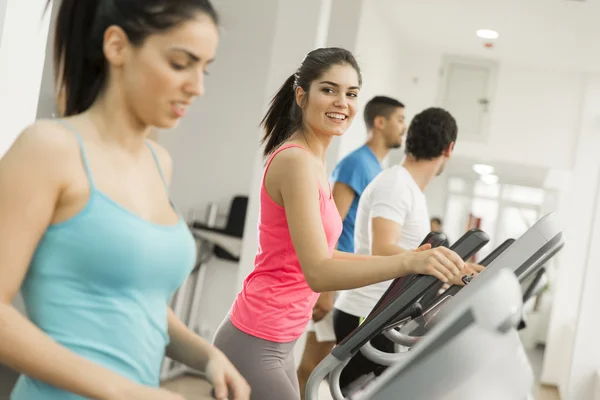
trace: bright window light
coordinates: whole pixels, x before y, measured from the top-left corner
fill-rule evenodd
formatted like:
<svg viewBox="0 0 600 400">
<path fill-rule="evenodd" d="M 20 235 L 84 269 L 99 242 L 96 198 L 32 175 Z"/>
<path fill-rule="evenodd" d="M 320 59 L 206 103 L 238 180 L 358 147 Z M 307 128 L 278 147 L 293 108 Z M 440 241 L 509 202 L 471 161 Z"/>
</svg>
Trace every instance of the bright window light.
<svg viewBox="0 0 600 400">
<path fill-rule="evenodd" d="M 485 29 L 481 29 L 476 31 L 476 33 L 478 37 L 485 39 L 497 39 L 499 36 L 498 32 L 491 30 Z"/>
<path fill-rule="evenodd" d="M 494 173 L 494 167 L 489 165 L 483 164 L 474 164 L 472 168 L 477 174 L 482 175 L 489 175 Z"/>
<path fill-rule="evenodd" d="M 499 180 L 499 177 L 496 175 L 490 174 L 488 175 L 483 175 L 480 177 L 481 181 L 485 183 L 485 184 L 492 185 L 497 184 Z"/>
</svg>

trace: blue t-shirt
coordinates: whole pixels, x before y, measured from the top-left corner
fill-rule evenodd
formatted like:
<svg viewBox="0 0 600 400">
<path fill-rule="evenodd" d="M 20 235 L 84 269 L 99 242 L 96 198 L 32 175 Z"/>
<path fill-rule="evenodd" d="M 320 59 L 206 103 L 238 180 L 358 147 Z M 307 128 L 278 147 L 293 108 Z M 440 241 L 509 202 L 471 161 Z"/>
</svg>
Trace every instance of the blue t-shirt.
<svg viewBox="0 0 600 400">
<path fill-rule="evenodd" d="M 364 145 L 349 154 L 339 162 L 332 173 L 331 179 L 332 183 L 339 182 L 348 185 L 355 193 L 354 199 L 343 222 L 343 230 L 338 242 L 338 250 L 346 252 L 354 253 L 354 230 L 356 214 L 360 197 L 367 186 L 382 170 L 379 160 L 367 145 Z"/>
</svg>

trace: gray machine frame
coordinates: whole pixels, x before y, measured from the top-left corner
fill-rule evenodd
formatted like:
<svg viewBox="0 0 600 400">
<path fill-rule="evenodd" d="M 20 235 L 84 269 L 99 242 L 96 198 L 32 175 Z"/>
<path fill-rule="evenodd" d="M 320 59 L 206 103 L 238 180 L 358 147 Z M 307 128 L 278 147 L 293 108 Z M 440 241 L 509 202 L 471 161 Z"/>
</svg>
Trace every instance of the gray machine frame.
<svg viewBox="0 0 600 400">
<path fill-rule="evenodd" d="M 470 298 L 480 292 L 480 288 L 492 284 L 487 281 L 495 282 L 497 274 L 506 275 L 503 271 L 511 273 L 518 286 L 538 270 L 547 261 L 559 251 L 564 244 L 563 234 L 554 214 L 548 214 L 539 220 L 526 232 L 514 242 L 503 252 L 483 271 L 465 287 L 455 293 L 453 297 L 447 297 L 443 307 L 437 310 L 427 329 L 432 329 L 438 324 L 445 326 L 450 322 L 445 322 L 470 303 Z M 338 349 L 342 347 L 349 348 L 348 341 L 344 341 L 314 370 L 309 379 L 306 391 L 307 400 L 318 399 L 318 388 L 324 377 L 329 376 L 330 391 L 335 400 L 344 399 L 339 386 L 339 379 L 341 372 L 350 359 L 347 353 L 347 349 Z M 414 339 L 415 348 L 408 353 L 391 354 L 379 352 L 368 345 L 368 340 L 366 353 L 371 359 L 384 365 L 397 365 L 409 365 L 414 358 L 414 350 L 418 347 L 427 346 L 433 339 L 427 339 L 430 333 L 422 340 Z M 504 304 L 499 298 L 489 298 L 487 313 L 502 313 Z M 385 304 L 379 312 L 383 313 L 392 307 L 402 307 L 407 308 L 411 305 L 399 303 L 398 295 L 396 299 Z M 390 329 L 389 322 L 382 319 L 373 318 L 370 322 L 375 326 L 379 326 L 381 331 Z M 404 296 L 405 300 L 413 299 L 409 296 Z M 522 292 L 519 287 L 519 293 L 522 297 Z M 410 321 L 407 326 L 416 321 Z M 519 340 L 515 345 L 521 345 Z"/>
<path fill-rule="evenodd" d="M 503 268 L 492 273 L 489 279 L 480 284 L 441 321 L 406 355 L 405 359 L 393 365 L 363 390 L 348 396 L 353 400 L 389 400 L 396 399 L 427 400 L 431 399 L 442 400 L 524 400 L 528 398 L 534 385 L 533 373 L 515 329 L 518 323 L 522 306 L 521 289 L 515 275 Z"/>
<path fill-rule="evenodd" d="M 361 325 L 347 338 L 334 348 L 331 354 L 322 361 L 312 373 L 306 387 L 306 400 L 318 399 L 318 387 L 325 377 L 329 375 L 330 383 L 330 389 L 334 399 L 343 399 L 339 385 L 339 378 L 343 368 L 362 346 L 379 333 L 384 327 L 393 326 L 402 319 L 402 315 L 412 311 L 411 306 L 429 290 L 438 284 L 439 280 L 433 276 L 418 276 L 400 290 L 394 290 L 394 288 L 403 286 L 400 279 L 394 280 L 382 298 L 375 307 L 375 311 L 371 313 Z M 451 248 L 464 259 L 469 258 L 482 248 L 489 240 L 489 236 L 483 231 L 476 229 L 472 229 L 460 238 Z"/>
<path fill-rule="evenodd" d="M 502 251 L 493 258 L 486 267 L 473 282 L 482 280 L 493 271 L 498 268 L 505 268 L 513 272 L 522 285 L 541 269 L 545 263 L 559 251 L 564 246 L 564 238 L 555 214 L 551 213 L 543 217 L 515 241 L 506 242 L 500 247 Z M 462 288 L 453 288 L 438 298 L 437 302 L 423 313 L 425 318 L 421 317 L 404 323 L 400 330 L 391 329 L 382 333 L 394 342 L 405 347 L 412 347 L 421 339 L 423 335 L 412 335 L 411 332 L 427 330 L 430 324 L 442 317 L 446 314 L 439 314 L 441 310 L 451 306 L 453 297 L 468 296 L 470 284 Z M 368 342 L 361 350 L 364 356 L 373 361 L 388 366 L 407 357 L 403 353 L 391 354 L 382 352 L 374 347 Z M 465 290 L 467 294 L 459 294 Z M 524 293 L 527 288 L 522 287 Z"/>
</svg>

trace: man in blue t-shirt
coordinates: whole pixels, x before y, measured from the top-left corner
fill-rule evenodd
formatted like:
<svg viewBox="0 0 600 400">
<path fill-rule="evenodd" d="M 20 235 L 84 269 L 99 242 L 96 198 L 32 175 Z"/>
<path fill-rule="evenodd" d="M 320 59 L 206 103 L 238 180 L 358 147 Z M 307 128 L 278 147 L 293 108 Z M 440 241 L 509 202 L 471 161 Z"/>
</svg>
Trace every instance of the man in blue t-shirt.
<svg viewBox="0 0 600 400">
<path fill-rule="evenodd" d="M 381 163 L 391 149 L 400 148 L 403 136 L 406 130 L 404 111 L 404 104 L 394 99 L 383 96 L 376 96 L 367 103 L 364 110 L 364 118 L 368 133 L 368 139 L 365 144 L 349 154 L 336 165 L 331 177 L 333 197 L 339 212 L 343 220 L 343 231 L 337 245 L 337 250 L 354 253 L 354 227 L 357 209 L 361 194 L 366 187 L 382 169 Z M 307 380 L 315 367 L 324 357 L 330 353 L 336 342 L 331 315 L 333 307 L 335 292 L 321 294 L 313 311 L 313 317 L 308 329 L 307 339 L 303 357 L 298 371 L 298 375 L 302 399 L 304 399 L 304 391 Z"/>
</svg>

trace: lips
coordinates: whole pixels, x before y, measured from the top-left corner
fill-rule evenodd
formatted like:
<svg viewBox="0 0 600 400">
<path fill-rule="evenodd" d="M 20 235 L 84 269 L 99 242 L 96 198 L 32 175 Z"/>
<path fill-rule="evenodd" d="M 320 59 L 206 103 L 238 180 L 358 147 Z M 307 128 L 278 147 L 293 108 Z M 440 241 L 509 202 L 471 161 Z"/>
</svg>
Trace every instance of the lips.
<svg viewBox="0 0 600 400">
<path fill-rule="evenodd" d="M 183 117 L 185 114 L 189 105 L 188 103 L 176 102 L 172 104 L 172 108 L 174 113 L 177 117 Z"/>
</svg>

